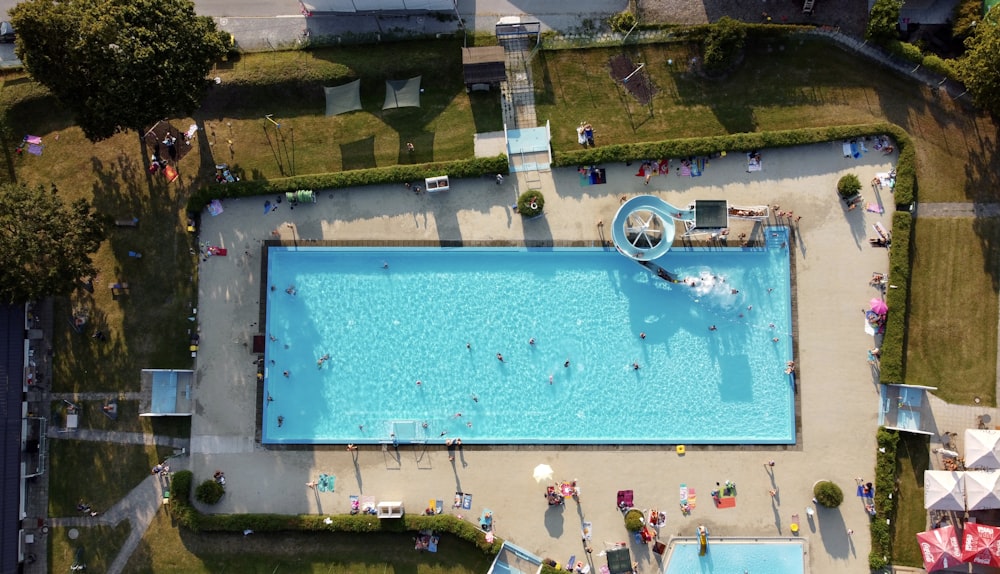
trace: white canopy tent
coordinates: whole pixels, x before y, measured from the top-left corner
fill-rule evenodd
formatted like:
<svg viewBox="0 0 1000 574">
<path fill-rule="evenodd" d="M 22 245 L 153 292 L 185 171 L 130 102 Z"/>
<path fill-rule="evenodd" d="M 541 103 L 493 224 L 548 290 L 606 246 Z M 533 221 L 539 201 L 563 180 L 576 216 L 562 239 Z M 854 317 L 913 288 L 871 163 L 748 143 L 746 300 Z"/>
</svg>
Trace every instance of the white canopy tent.
<svg viewBox="0 0 1000 574">
<path fill-rule="evenodd" d="M 965 468 L 977 468 L 1000 469 L 1000 431 L 987 429 L 966 429 L 964 438 L 965 452 Z"/>
<path fill-rule="evenodd" d="M 1000 471 L 966 471 L 965 476 L 966 505 L 968 511 L 994 509 L 1000 508 Z"/>
<path fill-rule="evenodd" d="M 924 472 L 925 490 L 925 509 L 965 511 L 964 473 L 955 471 L 933 471 L 929 470 Z"/>
</svg>

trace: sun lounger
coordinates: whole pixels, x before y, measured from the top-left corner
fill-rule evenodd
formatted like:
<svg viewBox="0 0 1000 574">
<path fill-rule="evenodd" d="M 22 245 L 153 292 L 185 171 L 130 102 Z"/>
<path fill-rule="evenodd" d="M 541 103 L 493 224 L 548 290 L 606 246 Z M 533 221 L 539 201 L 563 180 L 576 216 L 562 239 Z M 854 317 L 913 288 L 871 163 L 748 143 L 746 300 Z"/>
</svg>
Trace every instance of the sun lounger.
<svg viewBox="0 0 1000 574">
<path fill-rule="evenodd" d="M 468 493 L 465 493 L 462 499 L 462 508 L 465 510 L 470 510 L 472 503 L 472 494 Z"/>
<path fill-rule="evenodd" d="M 435 507 L 434 505 L 435 513 L 436 514 L 442 514 L 443 512 L 443 500 L 439 500 L 441 499 L 435 501 Z"/>
<path fill-rule="evenodd" d="M 791 515 L 791 520 L 790 529 L 793 534 L 797 534 L 799 531 L 799 523 L 800 521 L 798 513 Z"/>
<path fill-rule="evenodd" d="M 877 222 L 872 226 L 881 239 L 885 241 L 889 241 L 891 237 L 890 233 L 888 231 L 881 222 Z"/>
<path fill-rule="evenodd" d="M 462 492 L 456 492 L 455 495 L 453 504 L 453 508 L 459 508 L 462 506 L 463 494 Z"/>
</svg>

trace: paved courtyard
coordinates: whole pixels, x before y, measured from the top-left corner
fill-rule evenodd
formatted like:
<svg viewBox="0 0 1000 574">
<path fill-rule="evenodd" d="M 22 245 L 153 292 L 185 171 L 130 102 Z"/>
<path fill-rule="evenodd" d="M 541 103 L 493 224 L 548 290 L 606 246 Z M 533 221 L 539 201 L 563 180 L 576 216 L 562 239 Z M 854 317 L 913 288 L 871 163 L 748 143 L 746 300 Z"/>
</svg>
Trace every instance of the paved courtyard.
<svg viewBox="0 0 1000 574">
<path fill-rule="evenodd" d="M 526 222 L 509 209 L 524 181 L 512 176 L 498 187 L 492 177 L 453 181 L 450 193 L 416 196 L 399 185 L 321 192 L 317 203 L 290 209 L 286 202 L 265 216 L 262 198 L 225 201 L 222 215 L 202 218 L 201 241 L 228 248 L 228 255 L 201 262 L 197 316 L 201 330 L 190 459 L 178 459 L 175 469 L 187 463 L 201 481 L 220 468 L 226 472 L 228 494 L 213 512 L 346 513 L 350 494 L 370 494 L 378 500 L 404 500 L 409 512 L 421 512 L 429 499 L 444 499 L 447 510 L 475 521 L 485 506 L 495 511 L 497 534 L 536 554 L 563 561 L 572 554 L 583 555 L 579 528 L 583 519 L 593 523 L 594 567 L 605 563 L 597 554 L 609 543 L 628 540 L 614 497 L 619 489 L 634 489 L 637 507 L 663 509 L 669 516 L 659 538 L 693 535 L 697 525 L 706 524 L 713 536 L 790 536 L 790 516 L 801 514 L 810 573 L 867 572 L 868 518 L 859 499 L 852 496 L 856 477 L 873 478 L 879 393 L 865 356 L 873 341 L 864 331 L 861 311 L 877 292 L 868 284 L 873 272 L 887 272 L 887 251 L 868 246 L 875 221 L 890 226 L 894 199 L 889 191 L 862 190 L 866 201 L 881 203 L 888 212 L 846 211 L 835 192 L 837 178 L 852 171 L 864 182 L 889 169 L 894 158 L 872 151 L 858 160 L 843 158 L 839 141 L 791 149 L 761 150 L 764 171 L 747 174 L 745 154 L 736 153 L 711 161 L 700 178 L 657 176 L 646 186 L 635 174 L 639 165 L 607 165 L 607 185 L 581 187 L 576 169 L 558 169 L 541 175 L 546 217 Z M 694 199 L 728 199 L 733 205 L 776 205 L 798 217 L 794 247 L 800 408 L 798 444 L 783 447 L 689 446 L 683 458 L 672 447 L 608 446 L 465 446 L 451 463 L 442 444 L 393 447 L 365 446 L 350 454 L 341 446 L 268 450 L 255 443 L 257 400 L 252 336 L 258 332 L 261 285 L 261 242 L 279 236 L 285 240 L 439 240 L 603 241 L 599 220 L 610 224 L 622 197 L 649 192 L 682 207 Z M 539 463 L 551 464 L 558 479 L 578 479 L 581 489 L 580 502 L 549 508 L 531 471 Z M 847 494 L 840 510 L 819 510 L 814 520 L 806 520 L 813 482 L 823 479 L 835 480 Z M 735 509 L 715 509 L 709 494 L 717 482 L 735 481 L 739 494 Z M 682 517 L 677 503 L 679 483 L 698 489 L 700 501 L 690 517 Z M 304 486 L 321 472 L 337 476 L 335 493 L 318 493 Z M 632 544 L 641 572 L 653 572 L 660 566 L 655 553 Z M 474 494 L 471 511 L 449 509 L 455 490 Z M 641 423 L 656 419 L 635 405 Z"/>
</svg>

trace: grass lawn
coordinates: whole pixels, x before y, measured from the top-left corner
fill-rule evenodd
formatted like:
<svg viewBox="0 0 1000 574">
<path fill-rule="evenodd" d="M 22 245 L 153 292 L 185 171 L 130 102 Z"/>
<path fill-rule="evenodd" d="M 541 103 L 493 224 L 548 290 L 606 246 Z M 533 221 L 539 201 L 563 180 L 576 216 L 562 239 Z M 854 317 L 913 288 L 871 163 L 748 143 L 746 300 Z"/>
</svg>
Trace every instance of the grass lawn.
<svg viewBox="0 0 1000 574">
<path fill-rule="evenodd" d="M 69 537 L 70 528 L 56 527 L 51 529 L 48 540 L 49 559 L 49 572 L 70 572 L 70 568 L 74 563 L 78 550 L 82 547 L 82 558 L 88 572 L 106 572 L 129 534 L 130 526 L 126 520 L 113 527 L 106 526 L 76 527 L 78 537 L 74 540 Z"/>
<path fill-rule="evenodd" d="M 235 533 L 193 533 L 174 526 L 166 510 L 161 509 L 125 569 L 126 574 L 152 572 L 185 574 L 234 572 L 271 574 L 283 572 L 337 574 L 469 574 L 486 572 L 492 560 L 472 546 L 449 535 L 442 536 L 437 554 L 414 551 L 412 534 L 396 533 L 358 535 L 342 533 L 256 533 L 248 537 Z"/>
<path fill-rule="evenodd" d="M 987 405 L 995 405 L 998 298 L 997 293 L 1000 271 L 1000 218 L 962 219 L 918 218 L 914 220 L 913 262 L 910 309 L 907 334 L 906 383 L 939 387 L 935 394 L 949 402 L 971 405 L 977 396 Z M 970 302 L 975 302 L 975 311 L 969 309 Z"/>
<path fill-rule="evenodd" d="M 898 457 L 896 469 L 898 480 L 898 508 L 894 530 L 893 551 L 894 557 L 893 564 L 921 568 L 923 564 L 921 554 L 915 538 L 916 533 L 925 531 L 927 512 L 924 508 L 923 475 L 925 470 L 929 469 L 929 437 L 900 432 L 900 438 L 897 450 Z"/>
<path fill-rule="evenodd" d="M 170 449 L 162 449 L 158 453 L 156 448 L 139 445 L 124 445 L 66 439 L 57 439 L 49 442 L 50 461 L 48 474 L 49 482 L 49 517 L 78 516 L 76 505 L 82 500 L 98 512 L 103 512 L 112 506 L 149 475 L 151 467 L 174 452 Z"/>
</svg>

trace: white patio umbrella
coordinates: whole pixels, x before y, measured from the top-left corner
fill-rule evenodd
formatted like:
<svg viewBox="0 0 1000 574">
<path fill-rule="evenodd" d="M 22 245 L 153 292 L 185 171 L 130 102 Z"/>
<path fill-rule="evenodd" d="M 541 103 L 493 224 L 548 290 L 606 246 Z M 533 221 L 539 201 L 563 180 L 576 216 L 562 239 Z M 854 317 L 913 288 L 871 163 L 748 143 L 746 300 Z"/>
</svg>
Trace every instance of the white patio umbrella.
<svg viewBox="0 0 1000 574">
<path fill-rule="evenodd" d="M 981 468 L 1000 469 L 1000 431 L 988 429 L 966 429 L 964 438 L 965 448 L 965 464 L 967 468 Z"/>
<path fill-rule="evenodd" d="M 962 472 L 952 471 L 925 471 L 924 475 L 925 487 L 925 500 L 924 504 L 926 509 L 964 511 L 965 507 L 964 481 Z"/>
<path fill-rule="evenodd" d="M 1000 471 L 965 471 L 965 486 L 967 510 L 1000 509 Z"/>
<path fill-rule="evenodd" d="M 533 472 L 533 478 L 539 483 L 545 481 L 553 481 L 553 469 L 549 465 L 545 464 L 540 464 L 536 466 Z"/>
</svg>

